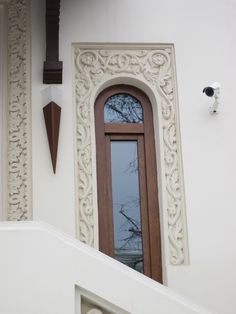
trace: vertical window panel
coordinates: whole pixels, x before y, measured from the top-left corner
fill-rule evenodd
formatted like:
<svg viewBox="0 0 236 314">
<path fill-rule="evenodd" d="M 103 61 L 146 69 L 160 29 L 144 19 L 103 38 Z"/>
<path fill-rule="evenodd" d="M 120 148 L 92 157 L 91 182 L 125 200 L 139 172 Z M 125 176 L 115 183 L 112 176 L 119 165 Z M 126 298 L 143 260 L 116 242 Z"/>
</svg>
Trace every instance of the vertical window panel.
<svg viewBox="0 0 236 314">
<path fill-rule="evenodd" d="M 114 257 L 121 262 L 140 272 L 144 273 L 142 234 L 141 223 L 140 202 L 139 179 L 138 159 L 137 150 L 137 141 L 111 141 L 111 161 L 112 183 L 112 201 L 113 213 L 114 235 Z"/>
<path fill-rule="evenodd" d="M 157 178 L 154 133 L 151 103 L 147 96 L 137 88 L 125 85 L 117 85 L 105 89 L 98 97 L 95 104 L 96 145 L 97 161 L 98 208 L 99 216 L 99 250 L 109 255 L 128 266 L 162 283 L 161 246 L 158 201 Z"/>
</svg>

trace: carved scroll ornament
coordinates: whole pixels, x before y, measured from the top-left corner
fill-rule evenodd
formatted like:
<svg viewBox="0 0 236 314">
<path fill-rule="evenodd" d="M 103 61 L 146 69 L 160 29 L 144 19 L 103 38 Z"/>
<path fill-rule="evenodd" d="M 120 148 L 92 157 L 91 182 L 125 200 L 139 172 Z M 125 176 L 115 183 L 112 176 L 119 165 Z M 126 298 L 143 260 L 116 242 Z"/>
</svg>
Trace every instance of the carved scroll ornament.
<svg viewBox="0 0 236 314">
<path fill-rule="evenodd" d="M 110 313 L 112 312 L 105 310 L 105 306 L 104 308 L 101 308 L 101 306 L 99 306 L 94 302 L 86 297 L 85 299 L 82 295 L 81 300 L 81 314 L 111 314 L 115 312 Z"/>
<path fill-rule="evenodd" d="M 78 183 L 78 212 L 79 236 L 82 241 L 92 246 L 94 245 L 94 225 L 97 213 L 93 211 L 93 177 L 96 173 L 92 173 L 92 162 L 91 145 L 91 124 L 93 120 L 91 116 L 90 107 L 90 99 L 94 90 L 102 81 L 111 79 L 119 75 L 135 77 L 148 85 L 153 87 L 158 98 L 162 100 L 157 104 L 161 107 L 162 114 L 159 118 L 159 124 L 163 127 L 164 167 L 165 177 L 161 179 L 163 188 L 165 192 L 165 198 L 166 208 L 161 209 L 166 212 L 168 226 L 163 228 L 168 231 L 169 260 L 171 264 L 175 265 L 184 264 L 186 254 L 185 237 L 184 194 L 182 180 L 181 161 L 179 147 L 178 128 L 177 123 L 174 84 L 174 73 L 172 57 L 173 51 L 172 46 L 157 45 L 153 48 L 137 47 L 131 49 L 125 46 L 112 48 L 108 47 L 84 46 L 77 44 L 75 47 L 75 87 L 77 122 L 77 145 Z"/>
<path fill-rule="evenodd" d="M 100 310 L 95 308 L 90 310 L 86 313 L 89 314 L 102 314 L 104 313 Z"/>
<path fill-rule="evenodd" d="M 7 125 L 7 154 L 8 158 L 7 171 L 7 220 L 26 220 L 31 219 L 31 138 L 30 122 L 31 118 L 30 101 L 29 97 L 30 93 L 30 62 L 28 34 L 28 0 L 10 0 L 8 4 L 8 97 L 7 116 L 8 120 Z"/>
</svg>

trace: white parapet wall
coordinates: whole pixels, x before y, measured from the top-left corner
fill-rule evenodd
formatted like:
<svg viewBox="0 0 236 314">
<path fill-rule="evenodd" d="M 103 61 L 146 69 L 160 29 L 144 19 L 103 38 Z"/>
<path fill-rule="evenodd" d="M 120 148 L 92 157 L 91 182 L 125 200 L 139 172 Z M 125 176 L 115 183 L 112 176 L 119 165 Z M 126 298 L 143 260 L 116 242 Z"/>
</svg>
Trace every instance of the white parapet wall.
<svg viewBox="0 0 236 314">
<path fill-rule="evenodd" d="M 178 314 L 211 313 L 195 305 L 184 298 L 174 293 L 169 289 L 138 273 L 90 247 L 44 223 L 38 222 L 2 222 L 0 226 L 0 246 L 1 250 L 0 267 L 0 314 L 7 314 L 81 314 L 80 297 L 87 302 L 89 295 L 93 296 L 90 300 L 96 300 L 96 304 L 108 309 L 108 313 L 120 313 L 147 314 L 151 313 L 170 314 Z M 90 310 L 84 313 L 93 312 Z"/>
</svg>

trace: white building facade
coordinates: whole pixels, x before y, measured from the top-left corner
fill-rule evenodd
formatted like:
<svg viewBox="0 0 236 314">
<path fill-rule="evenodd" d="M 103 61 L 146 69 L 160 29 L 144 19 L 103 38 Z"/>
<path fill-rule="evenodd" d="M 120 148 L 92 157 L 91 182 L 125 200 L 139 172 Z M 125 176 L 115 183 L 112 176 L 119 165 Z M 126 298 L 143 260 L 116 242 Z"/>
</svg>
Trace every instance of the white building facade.
<svg viewBox="0 0 236 314">
<path fill-rule="evenodd" d="M 236 147 L 232 136 L 236 130 L 234 98 L 234 76 L 236 45 L 234 41 L 236 6 L 233 0 L 218 1 L 153 1 L 130 0 L 116 2 L 107 0 L 95 1 L 61 0 L 59 43 L 59 58 L 63 63 L 63 83 L 56 85 L 43 85 L 43 66 L 46 46 L 45 31 L 45 6 L 43 1 L 29 0 L 0 1 L 1 63 L 1 180 L 2 184 L 0 217 L 2 221 L 8 220 L 12 221 L 29 220 L 45 222 L 94 248 L 99 250 L 99 215 L 97 186 L 96 139 L 94 107 L 97 96 L 106 88 L 121 84 L 136 87 L 146 94 L 151 103 L 153 114 L 160 220 L 163 284 L 180 294 L 204 306 L 215 313 L 235 314 L 236 273 L 234 267 L 236 260 L 236 230 L 234 223 L 236 216 L 234 197 L 234 174 L 236 170 Z M 56 174 L 53 173 L 42 107 L 54 100 L 62 108 L 58 148 Z M 209 114 L 209 108 L 213 103 L 213 99 L 203 94 L 203 88 L 216 81 L 221 82 L 219 114 Z M 123 313 L 119 308 L 110 308 L 108 303 L 103 306 L 110 313 Z M 89 313 L 89 305 L 83 305 L 85 313 Z M 107 299 L 111 303 L 112 295 Z M 17 313 L 13 311 L 5 314 Z"/>
</svg>

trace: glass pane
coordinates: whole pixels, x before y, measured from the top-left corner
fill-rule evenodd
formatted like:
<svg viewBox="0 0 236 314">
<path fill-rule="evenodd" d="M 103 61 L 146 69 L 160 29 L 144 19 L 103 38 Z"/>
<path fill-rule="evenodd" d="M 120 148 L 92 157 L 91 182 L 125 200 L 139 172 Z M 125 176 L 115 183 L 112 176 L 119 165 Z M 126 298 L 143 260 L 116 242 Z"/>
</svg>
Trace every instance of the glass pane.
<svg viewBox="0 0 236 314">
<path fill-rule="evenodd" d="M 142 237 L 141 225 L 140 206 L 139 177 L 138 170 L 137 145 L 137 141 L 111 141 L 112 187 L 113 209 L 114 237 L 115 258 L 125 264 L 140 272 L 144 272 L 143 258 Z"/>
<path fill-rule="evenodd" d="M 142 123 L 143 121 L 143 114 L 142 107 L 139 101 L 131 96 L 126 94 L 116 94 L 118 95 L 111 96 L 107 101 L 105 104 L 104 111 L 104 119 L 105 123 Z"/>
</svg>

